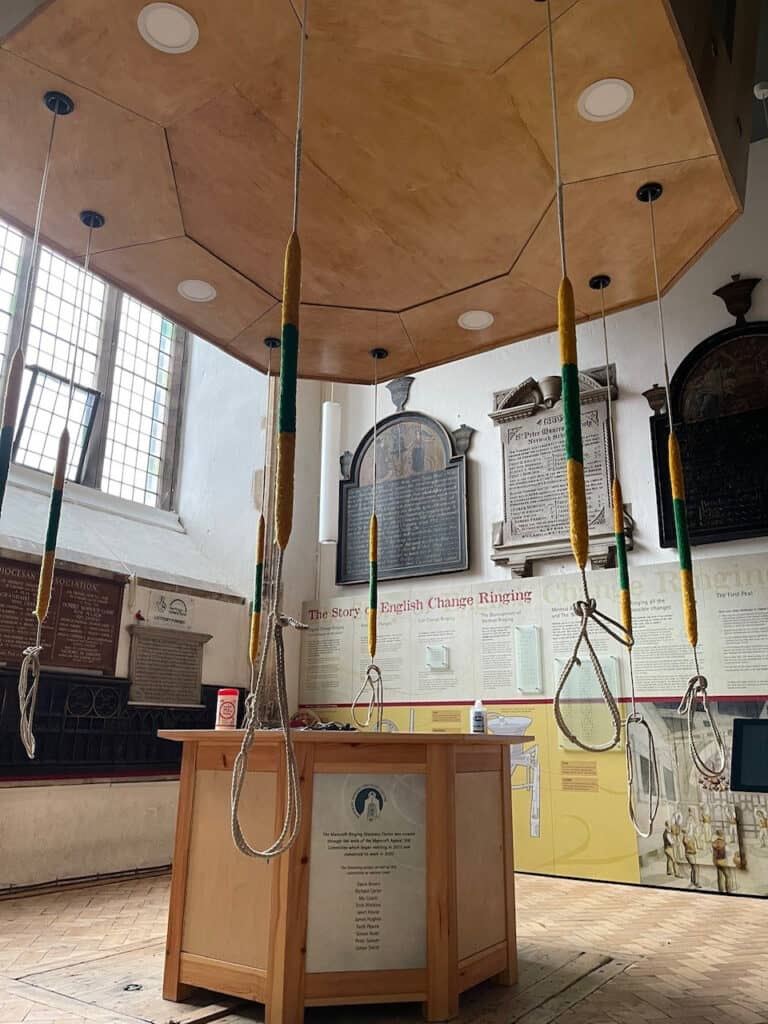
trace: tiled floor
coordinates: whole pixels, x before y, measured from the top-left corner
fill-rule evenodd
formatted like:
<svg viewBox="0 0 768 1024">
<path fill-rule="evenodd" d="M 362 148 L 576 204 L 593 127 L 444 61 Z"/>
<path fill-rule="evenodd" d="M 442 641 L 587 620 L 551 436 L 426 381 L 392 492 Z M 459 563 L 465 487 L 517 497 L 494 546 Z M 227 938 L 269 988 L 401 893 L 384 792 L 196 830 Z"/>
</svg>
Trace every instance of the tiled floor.
<svg viewBox="0 0 768 1024">
<path fill-rule="evenodd" d="M 688 1024 L 768 1024 L 768 903 L 754 899 L 729 899 L 683 891 L 655 890 L 518 875 L 518 917 L 522 970 L 520 987 L 508 990 L 486 985 L 462 1000 L 461 1021 L 471 1024 L 634 1024 L 673 1021 Z M 158 984 L 168 887 L 168 877 L 156 877 L 0 902 L 0 1024 L 135 1024 L 140 1020 L 180 1020 L 185 1014 L 174 1004 L 160 1004 L 160 1012 L 148 1010 Z M 316 1023 L 415 1024 L 420 1018 L 418 1007 L 358 1008 L 313 1011 L 307 1018 Z M 226 1024 L 263 1019 L 259 1007 L 241 1007 L 221 1019 Z M 124 994 L 124 980 L 141 976 L 146 984 L 134 1007 Z M 103 978 L 112 978 L 113 997 L 104 994 Z M 56 974 L 53 969 L 66 965 L 70 970 Z"/>
</svg>

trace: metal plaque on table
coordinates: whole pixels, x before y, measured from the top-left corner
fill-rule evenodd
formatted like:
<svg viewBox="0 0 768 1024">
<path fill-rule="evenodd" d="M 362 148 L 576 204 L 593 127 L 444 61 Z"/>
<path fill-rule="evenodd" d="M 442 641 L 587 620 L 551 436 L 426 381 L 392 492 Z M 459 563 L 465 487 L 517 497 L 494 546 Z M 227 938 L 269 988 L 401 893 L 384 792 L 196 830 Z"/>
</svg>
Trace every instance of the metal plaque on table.
<svg viewBox="0 0 768 1024">
<path fill-rule="evenodd" d="M 203 646 L 212 638 L 210 634 L 179 630 L 174 627 L 159 627 L 142 624 L 135 624 L 128 627 L 131 637 L 129 672 L 130 686 L 129 701 L 134 704 L 167 706 L 199 706 L 201 694 Z"/>
<path fill-rule="evenodd" d="M 43 625 L 41 663 L 44 667 L 68 669 L 114 675 L 116 662 L 124 584 L 117 580 L 66 570 L 56 569 L 49 612 Z M 0 558 L 0 662 L 14 667 L 21 664 L 24 649 L 35 643 L 37 623 L 33 615 L 38 587 L 39 563 L 4 558 Z"/>
<path fill-rule="evenodd" d="M 466 451 L 471 433 L 468 428 L 459 428 L 457 439 L 437 421 L 422 413 L 401 412 L 381 420 L 378 425 L 377 456 L 378 575 L 380 580 L 405 578 L 466 570 L 469 564 L 467 529 Z M 365 435 L 349 463 L 348 478 L 340 482 L 339 532 L 336 584 L 364 583 L 368 578 L 368 538 L 373 486 L 373 433 L 373 429 Z"/>
<path fill-rule="evenodd" d="M 567 556 L 570 552 L 569 516 L 563 420 L 559 377 L 550 377 L 537 381 L 529 379 L 512 389 L 494 394 L 494 409 L 490 416 L 500 431 L 503 474 L 504 520 L 493 524 L 492 558 L 496 563 L 508 566 L 518 575 L 529 575 L 534 559 Z M 590 554 L 594 566 L 607 565 L 614 542 L 611 506 L 611 486 L 608 427 L 608 386 L 616 394 L 612 370 L 610 382 L 606 380 L 604 368 L 579 374 L 585 483 L 590 534 Z"/>
</svg>

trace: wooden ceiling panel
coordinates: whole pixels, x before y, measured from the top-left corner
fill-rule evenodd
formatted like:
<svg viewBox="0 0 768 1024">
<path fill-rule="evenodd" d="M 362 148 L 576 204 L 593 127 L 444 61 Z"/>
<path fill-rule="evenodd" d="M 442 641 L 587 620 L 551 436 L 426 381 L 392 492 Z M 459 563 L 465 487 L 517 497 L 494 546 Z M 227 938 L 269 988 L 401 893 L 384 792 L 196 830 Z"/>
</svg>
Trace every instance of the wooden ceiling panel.
<svg viewBox="0 0 768 1024">
<path fill-rule="evenodd" d="M 438 292 L 447 292 L 506 272 L 532 233 L 551 196 L 551 169 L 508 98 L 502 83 L 473 71 L 371 54 L 345 54 L 339 49 L 324 45 L 320 53 L 324 74 L 307 89 L 305 151 L 312 164 L 330 173 L 342 192 L 411 260 L 439 282 Z M 394 303 L 385 296 L 360 304 L 399 308 L 433 296 L 425 281 L 413 300 Z M 351 272 L 370 274 L 369 260 Z M 331 292 L 323 301 L 339 304 L 345 301 Z"/>
<path fill-rule="evenodd" d="M 415 3 L 411 0 L 363 0 L 350 4 L 348 0 L 317 0 L 313 5 L 310 20 L 312 38 L 331 40 L 347 49 L 358 48 L 399 55 L 439 64 L 468 67 L 491 72 L 543 30 L 542 11 L 530 0 L 490 0 L 481 4 L 464 0 L 443 0 L 427 3 Z M 555 18 L 574 4 L 577 0 L 552 0 L 552 11 Z"/>
<path fill-rule="evenodd" d="M 552 144 L 544 6 L 531 0 L 313 0 L 310 13 L 300 223 L 303 258 L 304 336 L 299 372 L 307 376 L 365 382 L 371 378 L 369 349 L 380 344 L 393 352 L 385 371 L 393 376 L 554 328 L 559 269 L 553 195 Z M 159 54 L 140 38 L 135 20 L 146 0 L 50 0 L 0 48 L 0 130 L 7 141 L 0 167 L 0 214 L 29 229 L 33 221 L 50 122 L 40 98 L 47 88 L 65 88 L 78 106 L 58 127 L 42 236 L 69 254 L 82 251 L 85 234 L 76 215 L 85 207 L 100 209 L 108 223 L 96 236 L 95 268 L 191 329 L 257 366 L 264 363 L 263 335 L 277 332 L 284 248 L 291 224 L 294 128 L 300 32 L 295 0 L 182 0 L 199 25 L 200 42 L 189 54 Z M 667 0 L 553 0 L 569 257 L 579 309 L 588 316 L 600 305 L 586 283 L 596 271 L 612 274 L 609 309 L 647 300 L 652 293 L 648 256 L 647 212 L 633 197 L 638 184 L 657 177 L 668 189 L 657 207 L 663 278 L 666 285 L 691 263 L 740 209 Z M 621 118 L 596 125 L 576 113 L 582 89 L 603 77 L 626 78 L 635 89 L 635 102 Z M 189 304 L 175 289 L 188 276 L 210 281 L 219 292 L 212 304 Z M 467 308 L 489 309 L 497 319 L 489 331 L 464 332 L 455 320 Z"/>
<path fill-rule="evenodd" d="M 453 360 L 553 329 L 557 314 L 556 292 L 547 294 L 518 280 L 512 275 L 477 286 L 404 312 L 401 316 L 422 365 L 429 366 Z M 474 309 L 486 310 L 494 315 L 494 323 L 487 329 L 475 331 L 461 328 L 457 321 L 461 313 Z"/>
<path fill-rule="evenodd" d="M 197 21 L 200 33 L 198 45 L 189 53 L 169 54 L 155 50 L 144 41 L 137 30 L 137 17 L 147 0 L 56 0 L 6 41 L 4 45 L 10 51 L 66 77 L 163 126 L 193 110 L 231 86 L 238 76 L 254 65 L 269 66 L 276 53 L 298 50 L 296 19 L 287 0 L 228 0 L 218 3 L 207 0 L 184 0 L 182 5 Z"/>
<path fill-rule="evenodd" d="M 719 159 L 713 156 L 683 163 L 658 167 L 565 186 L 564 195 L 568 273 L 573 284 L 577 308 L 591 315 L 600 310 L 599 294 L 588 288 L 589 277 L 602 272 L 612 277 L 612 284 L 605 294 L 607 308 L 615 309 L 650 298 L 654 293 L 650 248 L 649 207 L 636 199 L 636 188 L 649 181 L 659 181 L 665 190 L 655 205 L 660 276 L 664 290 L 693 261 L 739 211 Z M 553 204 L 513 270 L 515 278 L 554 295 L 560 279 L 559 245 Z"/>
<path fill-rule="evenodd" d="M 371 349 L 378 347 L 386 348 L 390 355 L 379 364 L 379 379 L 389 379 L 407 372 L 417 366 L 417 358 L 409 338 L 397 314 L 322 307 L 302 306 L 300 320 L 299 372 L 301 377 L 353 382 L 369 382 L 373 376 Z M 263 343 L 265 337 L 280 335 L 281 311 L 278 305 L 246 330 L 227 347 L 227 351 L 262 370 L 266 370 L 268 353 Z"/>
<path fill-rule="evenodd" d="M 85 208 L 95 209 L 106 216 L 106 224 L 94 237 L 95 249 L 132 245 L 184 233 L 166 142 L 162 130 L 139 117 L 10 54 L 0 51 L 0 137 L 8 141 L 3 150 L 0 208 L 4 215 L 30 230 L 34 221 L 52 117 L 42 102 L 48 89 L 62 89 L 75 101 L 75 111 L 57 122 L 42 234 L 69 253 L 82 253 L 86 235 L 77 215 Z"/>
<path fill-rule="evenodd" d="M 205 337 L 220 344 L 227 344 L 248 325 L 276 304 L 272 298 L 189 239 L 183 237 L 101 253 L 91 261 L 95 270 L 120 283 L 131 293 L 162 310 L 173 319 Z M 187 301 L 177 291 L 178 282 L 185 279 L 205 280 L 216 288 L 217 296 L 212 302 L 203 303 Z"/>
<path fill-rule="evenodd" d="M 187 234 L 277 296 L 281 290 L 283 253 L 291 221 L 293 142 L 238 93 L 231 90 L 169 129 L 169 140 Z M 304 271 L 302 295 L 305 301 L 337 305 L 400 309 L 442 290 L 442 284 L 427 265 L 392 238 L 307 154 L 302 171 L 301 230 Z"/>
<path fill-rule="evenodd" d="M 715 153 L 715 148 L 663 0 L 616 4 L 616 0 L 579 0 L 555 25 L 554 38 L 559 104 L 562 167 L 564 181 L 575 181 Z M 552 160 L 553 146 L 546 36 L 540 36 L 498 72 L 526 124 L 548 160 Z M 584 89 L 597 80 L 616 77 L 628 81 L 635 91 L 634 103 L 623 116 L 608 122 L 589 122 L 578 114 L 577 102 Z M 542 4 L 539 16 L 545 18 Z"/>
</svg>

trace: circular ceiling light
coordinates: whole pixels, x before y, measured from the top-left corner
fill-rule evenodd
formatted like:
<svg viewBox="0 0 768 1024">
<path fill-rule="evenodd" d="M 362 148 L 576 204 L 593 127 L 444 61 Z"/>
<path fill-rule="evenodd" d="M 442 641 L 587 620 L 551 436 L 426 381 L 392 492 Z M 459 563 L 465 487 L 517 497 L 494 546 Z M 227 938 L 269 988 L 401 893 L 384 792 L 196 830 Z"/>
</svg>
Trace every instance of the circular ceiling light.
<svg viewBox="0 0 768 1024">
<path fill-rule="evenodd" d="M 578 100 L 577 106 L 579 113 L 584 119 L 595 122 L 608 121 L 617 118 L 626 112 L 632 104 L 634 97 L 634 90 L 630 83 L 618 78 L 610 78 L 597 81 L 588 86 L 581 94 Z"/>
<path fill-rule="evenodd" d="M 490 312 L 483 310 L 468 310 L 460 315 L 457 321 L 460 327 L 466 330 L 482 330 L 488 328 L 494 323 L 494 316 Z"/>
<path fill-rule="evenodd" d="M 143 7 L 137 18 L 137 27 L 143 39 L 152 47 L 162 52 L 176 54 L 188 52 L 196 46 L 199 38 L 199 30 L 195 19 L 185 10 L 174 4 L 162 2 L 154 2 Z"/>
<path fill-rule="evenodd" d="M 178 293 L 184 298 L 193 302 L 209 302 L 216 298 L 217 292 L 215 288 L 208 282 L 197 279 L 187 279 L 180 282 L 177 287 Z"/>
</svg>

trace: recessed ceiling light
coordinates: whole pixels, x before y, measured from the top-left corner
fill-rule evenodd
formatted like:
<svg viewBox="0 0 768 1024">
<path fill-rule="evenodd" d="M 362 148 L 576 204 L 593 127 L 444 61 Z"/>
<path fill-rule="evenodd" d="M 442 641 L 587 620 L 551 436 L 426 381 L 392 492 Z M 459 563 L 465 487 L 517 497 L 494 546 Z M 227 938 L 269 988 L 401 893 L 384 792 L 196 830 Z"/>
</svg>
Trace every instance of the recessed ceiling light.
<svg viewBox="0 0 768 1024">
<path fill-rule="evenodd" d="M 483 310 L 468 310 L 460 315 L 457 321 L 460 327 L 466 330 L 482 330 L 491 326 L 494 322 L 494 316 L 490 312 Z"/>
<path fill-rule="evenodd" d="M 137 18 L 137 27 L 142 37 L 149 45 L 162 52 L 176 54 L 188 52 L 196 46 L 199 38 L 199 30 L 195 19 L 185 10 L 174 4 L 162 2 L 154 2 L 143 7 Z"/>
<path fill-rule="evenodd" d="M 180 282 L 177 287 L 178 293 L 184 298 L 193 302 L 209 302 L 216 298 L 217 292 L 215 288 L 208 282 L 196 279 L 187 279 Z"/>
<path fill-rule="evenodd" d="M 631 105 L 634 99 L 634 90 L 630 83 L 618 78 L 610 78 L 597 81 L 588 86 L 581 94 L 578 100 L 577 107 L 580 114 L 584 119 L 595 122 L 600 122 L 614 119 L 625 113 Z"/>
</svg>

